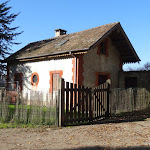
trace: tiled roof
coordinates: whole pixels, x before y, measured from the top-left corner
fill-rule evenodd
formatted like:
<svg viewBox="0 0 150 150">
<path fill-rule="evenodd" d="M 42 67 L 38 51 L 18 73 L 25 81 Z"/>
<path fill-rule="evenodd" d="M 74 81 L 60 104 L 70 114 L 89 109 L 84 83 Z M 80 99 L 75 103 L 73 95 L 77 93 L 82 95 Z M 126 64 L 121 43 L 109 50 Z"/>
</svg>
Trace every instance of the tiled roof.
<svg viewBox="0 0 150 150">
<path fill-rule="evenodd" d="M 12 55 L 6 59 L 6 61 L 18 59 L 30 58 L 42 56 L 46 56 L 55 54 L 59 54 L 64 53 L 70 51 L 74 51 L 87 50 L 91 47 L 100 39 L 111 30 L 120 23 L 118 22 L 114 23 L 108 24 L 93 28 L 69 34 L 63 35 L 56 37 L 37 42 L 31 43 L 26 46 Z"/>
</svg>

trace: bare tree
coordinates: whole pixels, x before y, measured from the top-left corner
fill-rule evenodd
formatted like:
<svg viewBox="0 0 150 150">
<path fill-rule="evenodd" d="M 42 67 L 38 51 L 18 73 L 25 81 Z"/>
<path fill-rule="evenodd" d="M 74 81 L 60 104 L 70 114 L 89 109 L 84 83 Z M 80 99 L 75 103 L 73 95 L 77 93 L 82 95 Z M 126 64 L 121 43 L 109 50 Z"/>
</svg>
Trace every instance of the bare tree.
<svg viewBox="0 0 150 150">
<path fill-rule="evenodd" d="M 142 67 L 134 68 L 128 67 L 128 69 L 126 70 L 131 71 L 150 71 L 150 62 L 145 63 Z"/>
</svg>

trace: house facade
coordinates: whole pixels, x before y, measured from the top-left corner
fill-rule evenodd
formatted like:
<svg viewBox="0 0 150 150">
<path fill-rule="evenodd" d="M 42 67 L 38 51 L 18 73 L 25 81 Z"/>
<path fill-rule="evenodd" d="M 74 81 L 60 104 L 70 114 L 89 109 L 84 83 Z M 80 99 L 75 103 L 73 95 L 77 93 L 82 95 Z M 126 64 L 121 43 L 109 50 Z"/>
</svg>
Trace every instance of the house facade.
<svg viewBox="0 0 150 150">
<path fill-rule="evenodd" d="M 32 43 L 29 44 L 3 61 L 7 63 L 7 82 L 11 82 L 14 83 L 18 81 L 20 89 L 24 94 L 29 92 L 30 90 L 35 91 L 49 92 L 51 94 L 55 97 L 55 91 L 57 94 L 58 86 L 58 79 L 61 77 L 65 79 L 65 81 L 73 83 L 79 85 L 83 85 L 86 87 L 94 87 L 104 83 L 107 79 L 111 79 L 111 88 L 115 88 L 119 87 L 119 73 L 122 69 L 123 64 L 126 63 L 132 62 L 132 63 L 140 61 L 140 60 L 133 47 L 121 26 L 119 22 L 117 22 L 78 32 L 69 34 L 66 34 L 66 30 L 59 29 L 55 30 L 56 33 L 54 38 L 49 39 Z"/>
</svg>

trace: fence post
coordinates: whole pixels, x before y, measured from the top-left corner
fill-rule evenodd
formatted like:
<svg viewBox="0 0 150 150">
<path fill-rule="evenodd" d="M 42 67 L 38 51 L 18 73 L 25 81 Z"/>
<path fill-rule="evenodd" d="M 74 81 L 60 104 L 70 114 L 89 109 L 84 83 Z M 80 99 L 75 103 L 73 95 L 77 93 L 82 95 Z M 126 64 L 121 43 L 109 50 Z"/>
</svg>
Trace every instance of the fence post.
<svg viewBox="0 0 150 150">
<path fill-rule="evenodd" d="M 63 111 L 65 111 L 64 96 L 64 80 L 65 79 L 61 78 L 59 80 L 59 92 L 60 90 L 59 94 L 58 98 L 59 96 L 59 126 L 64 126 L 65 124 L 65 112 Z"/>
<path fill-rule="evenodd" d="M 108 84 L 107 91 L 107 107 L 106 118 L 108 118 L 110 114 L 109 111 L 109 97 L 110 89 L 110 85 L 111 84 L 107 83 Z"/>
<path fill-rule="evenodd" d="M 89 105 L 89 112 L 90 114 L 89 113 L 90 121 L 93 121 L 93 107 L 94 93 L 94 89 L 91 88 L 90 90 L 90 94 Z"/>
</svg>

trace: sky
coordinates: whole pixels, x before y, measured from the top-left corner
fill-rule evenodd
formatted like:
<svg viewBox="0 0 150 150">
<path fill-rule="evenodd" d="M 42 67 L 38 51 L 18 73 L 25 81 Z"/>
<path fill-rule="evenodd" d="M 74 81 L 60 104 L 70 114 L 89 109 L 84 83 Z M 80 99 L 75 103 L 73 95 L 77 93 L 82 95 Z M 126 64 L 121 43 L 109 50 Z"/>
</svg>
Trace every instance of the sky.
<svg viewBox="0 0 150 150">
<path fill-rule="evenodd" d="M 150 32 L 150 0 L 11 0 L 7 5 L 12 7 L 9 13 L 16 13 L 20 12 L 19 16 L 16 19 L 11 25 L 13 27 L 19 26 L 18 32 L 25 31 L 17 37 L 16 42 L 20 42 L 21 44 L 12 46 L 13 52 L 15 52 L 30 43 L 54 37 L 55 35 L 54 30 L 60 28 L 68 31 L 66 33 L 71 33 L 111 23 L 116 22 L 120 22 L 123 28 L 134 48 L 138 55 L 141 60 L 140 64 L 138 63 L 132 64 L 128 64 L 124 65 L 124 69 L 127 69 L 129 67 L 136 68 L 140 67 L 147 62 L 150 62 L 150 36 L 149 38 Z M 0 0 L 0 3 L 6 1 L 4 0 Z"/>
</svg>

